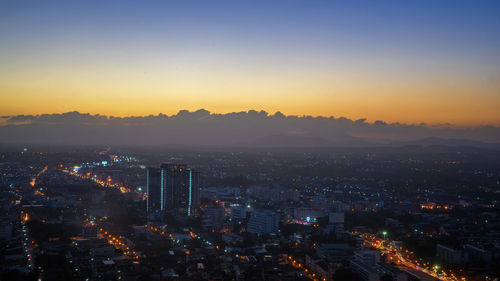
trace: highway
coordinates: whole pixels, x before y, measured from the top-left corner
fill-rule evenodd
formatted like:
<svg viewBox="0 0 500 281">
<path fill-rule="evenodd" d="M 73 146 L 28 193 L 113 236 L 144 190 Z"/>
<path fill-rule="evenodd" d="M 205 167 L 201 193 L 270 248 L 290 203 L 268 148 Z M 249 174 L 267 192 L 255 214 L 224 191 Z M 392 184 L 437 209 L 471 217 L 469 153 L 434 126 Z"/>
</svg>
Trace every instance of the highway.
<svg viewBox="0 0 500 281">
<path fill-rule="evenodd" d="M 451 271 L 447 271 L 436 265 L 431 265 L 427 263 L 419 261 L 412 252 L 399 247 L 395 246 L 393 242 L 389 240 L 383 239 L 372 234 L 362 233 L 364 234 L 360 234 L 365 240 L 364 245 L 373 247 L 381 251 L 382 253 L 387 254 L 388 262 L 393 263 L 402 270 L 412 274 L 417 275 L 421 278 L 428 278 L 428 280 L 435 280 L 437 279 L 445 281 L 465 281 L 466 277 L 460 277 Z"/>
</svg>

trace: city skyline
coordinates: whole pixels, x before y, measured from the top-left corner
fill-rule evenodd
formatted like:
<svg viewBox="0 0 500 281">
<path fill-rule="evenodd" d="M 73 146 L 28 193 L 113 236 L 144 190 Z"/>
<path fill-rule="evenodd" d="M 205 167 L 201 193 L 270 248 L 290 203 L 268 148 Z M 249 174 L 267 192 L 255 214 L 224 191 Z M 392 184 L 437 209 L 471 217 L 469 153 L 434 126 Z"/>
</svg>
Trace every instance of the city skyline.
<svg viewBox="0 0 500 281">
<path fill-rule="evenodd" d="M 460 126 L 500 125 L 499 107 L 500 47 L 500 5 L 495 1 L 428 1 L 410 2 L 390 1 L 353 3 L 349 2 L 293 1 L 254 2 L 250 3 L 189 1 L 181 3 L 127 2 L 23 2 L 7 1 L 2 4 L 0 26 L 2 41 L 0 48 L 0 90 L 3 102 L 0 106 L 1 115 L 61 113 L 75 110 L 95 114 L 121 116 L 142 116 L 161 113 L 171 115 L 182 109 L 196 110 L 203 107 L 219 114 L 251 110 L 281 111 L 284 115 L 341 116 L 355 120 L 365 118 L 371 122 L 378 120 L 411 124 L 427 123 L 432 124 L 450 123 Z"/>
</svg>

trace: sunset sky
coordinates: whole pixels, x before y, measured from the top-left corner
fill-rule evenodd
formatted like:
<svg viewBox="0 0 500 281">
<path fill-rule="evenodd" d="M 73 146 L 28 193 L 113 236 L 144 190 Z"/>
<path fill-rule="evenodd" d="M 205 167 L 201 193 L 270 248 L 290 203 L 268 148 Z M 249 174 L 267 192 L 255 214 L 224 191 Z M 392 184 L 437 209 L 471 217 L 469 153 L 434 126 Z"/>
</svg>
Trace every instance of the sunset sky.
<svg viewBox="0 0 500 281">
<path fill-rule="evenodd" d="M 291 1 L 39 1 L 2 0 L 0 7 L 0 115 L 59 113 L 76 110 L 88 113 L 121 116 L 177 113 L 180 109 L 194 110 L 201 108 L 222 113 L 253 109 L 297 115 L 329 116 L 408 123 L 450 123 L 467 126 L 486 125 L 500 125 L 500 1 L 399 1 Z"/>
</svg>

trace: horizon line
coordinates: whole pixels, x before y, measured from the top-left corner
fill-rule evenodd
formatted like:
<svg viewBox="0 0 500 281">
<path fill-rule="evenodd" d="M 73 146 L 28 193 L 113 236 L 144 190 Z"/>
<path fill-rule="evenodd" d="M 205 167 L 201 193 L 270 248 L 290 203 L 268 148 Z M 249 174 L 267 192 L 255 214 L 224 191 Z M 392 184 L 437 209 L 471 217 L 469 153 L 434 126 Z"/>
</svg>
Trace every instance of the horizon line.
<svg viewBox="0 0 500 281">
<path fill-rule="evenodd" d="M 38 118 L 42 116 L 61 115 L 73 114 L 86 115 L 96 117 L 101 117 L 119 119 L 135 118 L 158 117 L 172 118 L 178 116 L 183 113 L 190 114 L 201 112 L 207 112 L 209 116 L 216 115 L 249 114 L 254 112 L 257 114 L 262 114 L 267 118 L 271 117 L 298 118 L 314 118 L 337 119 L 335 120 L 344 119 L 354 122 L 371 125 L 396 125 L 425 127 L 431 129 L 456 128 L 466 129 L 467 128 L 476 128 L 489 127 L 500 128 L 500 124 L 481 124 L 471 125 L 457 124 L 449 122 L 441 123 L 433 123 L 431 124 L 426 122 L 414 123 L 405 123 L 396 121 L 390 122 L 384 120 L 378 119 L 372 121 L 367 118 L 352 119 L 345 116 L 339 116 L 337 117 L 333 115 L 328 116 L 322 115 L 312 115 L 304 114 L 300 115 L 294 114 L 286 114 L 278 110 L 273 113 L 262 109 L 261 110 L 251 109 L 239 111 L 219 112 L 215 112 L 204 108 L 200 108 L 195 110 L 183 109 L 178 110 L 176 113 L 169 114 L 164 113 L 137 115 L 111 115 L 99 113 L 83 112 L 76 110 L 60 112 L 47 113 L 29 114 L 5 115 L 0 115 L 0 126 L 15 125 L 14 122 L 9 124 L 8 119 L 18 117 L 31 117 Z"/>
</svg>

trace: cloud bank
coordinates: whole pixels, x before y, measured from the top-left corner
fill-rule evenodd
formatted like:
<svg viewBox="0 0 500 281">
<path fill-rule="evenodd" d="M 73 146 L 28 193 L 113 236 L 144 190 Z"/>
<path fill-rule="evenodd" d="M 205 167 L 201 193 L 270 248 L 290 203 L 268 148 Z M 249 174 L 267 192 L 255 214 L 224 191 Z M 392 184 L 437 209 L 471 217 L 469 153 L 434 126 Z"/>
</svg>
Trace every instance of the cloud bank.
<svg viewBox="0 0 500 281">
<path fill-rule="evenodd" d="M 495 143 L 500 143 L 500 127 L 488 126 L 472 128 L 455 128 L 449 124 L 431 126 L 424 124 L 412 125 L 379 121 L 368 123 L 365 119 L 353 120 L 343 117 L 286 116 L 279 112 L 272 114 L 262 111 L 253 110 L 223 114 L 212 113 L 203 109 L 195 111 L 181 110 L 177 114 L 169 116 L 163 114 L 144 116 L 118 117 L 80 113 L 75 111 L 61 114 L 3 116 L 0 128 L 0 143 L 31 143 L 113 145 L 164 145 L 169 144 L 202 145 L 281 146 L 358 146 L 378 144 L 389 144 L 398 141 L 411 141 L 428 138 L 462 139 Z"/>
</svg>

